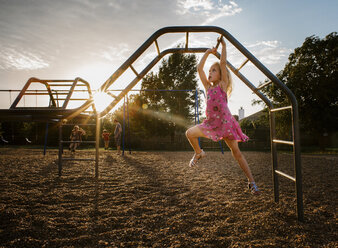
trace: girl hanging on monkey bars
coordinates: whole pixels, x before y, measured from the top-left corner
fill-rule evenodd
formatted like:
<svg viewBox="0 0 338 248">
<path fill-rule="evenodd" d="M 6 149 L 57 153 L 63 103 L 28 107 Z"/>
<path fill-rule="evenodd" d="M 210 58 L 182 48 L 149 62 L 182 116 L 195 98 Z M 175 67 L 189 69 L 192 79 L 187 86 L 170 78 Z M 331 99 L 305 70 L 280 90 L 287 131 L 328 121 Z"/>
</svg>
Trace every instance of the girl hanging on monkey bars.
<svg viewBox="0 0 338 248">
<path fill-rule="evenodd" d="M 259 190 L 256 185 L 250 169 L 246 160 L 238 146 L 238 142 L 244 142 L 249 139 L 242 131 L 238 123 L 232 115 L 228 107 L 228 98 L 230 95 L 232 88 L 232 81 L 230 73 L 226 65 L 226 44 L 222 36 L 219 41 L 222 45 L 222 50 L 220 60 L 212 65 L 209 70 L 209 76 L 207 78 L 203 68 L 209 54 L 217 54 L 217 48 L 208 49 L 202 57 L 197 69 L 198 73 L 207 93 L 206 119 L 200 124 L 193 126 L 186 131 L 186 135 L 195 152 L 192 159 L 190 161 L 189 166 L 192 167 L 196 165 L 196 163 L 206 155 L 204 151 L 200 147 L 198 141 L 199 136 L 211 139 L 214 141 L 224 140 L 232 152 L 232 156 L 236 159 L 239 165 L 245 174 L 248 180 L 248 187 L 252 194 L 259 194 Z"/>
</svg>

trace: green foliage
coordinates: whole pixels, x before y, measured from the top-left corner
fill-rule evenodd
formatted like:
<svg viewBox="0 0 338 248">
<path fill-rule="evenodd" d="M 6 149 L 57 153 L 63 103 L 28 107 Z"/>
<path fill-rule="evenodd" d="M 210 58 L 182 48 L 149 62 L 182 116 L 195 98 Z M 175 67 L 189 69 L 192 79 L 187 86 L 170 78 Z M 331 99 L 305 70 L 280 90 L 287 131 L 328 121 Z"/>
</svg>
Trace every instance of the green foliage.
<svg viewBox="0 0 338 248">
<path fill-rule="evenodd" d="M 337 130 L 338 124 L 338 58 L 338 37 L 336 32 L 332 32 L 323 39 L 313 36 L 306 38 L 302 46 L 295 49 L 293 53 L 289 55 L 289 61 L 283 70 L 276 75 L 295 95 L 298 101 L 301 127 L 303 131 L 310 132 L 314 134 L 320 134 L 327 131 L 332 132 Z M 285 106 L 290 105 L 286 97 L 279 88 L 272 84 L 262 90 L 278 106 Z M 275 123 L 281 123 L 280 127 L 286 135 L 291 129 L 286 125 L 290 122 L 290 113 L 287 111 L 282 111 Z"/>
<path fill-rule="evenodd" d="M 151 72 L 144 77 L 142 81 L 141 91 L 140 95 L 133 95 L 129 96 L 128 100 L 130 128 L 133 135 L 140 136 L 144 138 L 151 136 L 164 136 L 171 135 L 173 138 L 177 132 L 184 132 L 191 123 L 194 116 L 195 96 L 195 92 L 183 91 L 155 91 L 158 90 L 177 90 L 196 89 L 197 85 L 196 70 L 197 60 L 195 55 L 188 55 L 177 53 L 170 55 L 167 59 L 162 60 L 158 73 Z M 116 118 L 122 122 L 123 118 L 123 105 L 114 113 L 112 118 Z"/>
<path fill-rule="evenodd" d="M 266 109 L 259 113 L 260 114 L 257 118 L 253 119 L 246 118 L 240 121 L 240 124 L 241 128 L 246 135 L 252 140 L 266 141 L 268 142 L 270 137 L 269 130 L 270 129 L 269 122 L 269 118 L 267 109 Z"/>
</svg>

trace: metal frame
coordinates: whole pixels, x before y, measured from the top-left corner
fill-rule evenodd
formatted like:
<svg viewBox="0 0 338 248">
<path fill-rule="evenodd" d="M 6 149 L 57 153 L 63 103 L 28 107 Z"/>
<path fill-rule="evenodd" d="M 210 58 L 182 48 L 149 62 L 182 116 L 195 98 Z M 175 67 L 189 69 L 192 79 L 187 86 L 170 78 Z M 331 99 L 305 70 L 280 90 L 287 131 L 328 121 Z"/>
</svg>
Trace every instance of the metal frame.
<svg viewBox="0 0 338 248">
<path fill-rule="evenodd" d="M 209 48 L 189 48 L 189 33 L 216 33 L 228 40 L 235 47 L 246 57 L 246 61 L 237 69 L 227 60 L 227 64 L 231 71 L 243 81 L 268 107 L 270 116 L 270 128 L 271 148 L 273 169 L 274 197 L 275 201 L 279 202 L 279 185 L 278 176 L 284 176 L 289 179 L 295 181 L 295 185 L 297 198 L 297 208 L 298 218 L 301 222 L 304 218 L 303 211 L 301 162 L 300 149 L 299 116 L 298 109 L 298 104 L 296 98 L 289 88 L 284 84 L 258 60 L 239 42 L 228 32 L 220 27 L 210 26 L 176 26 L 172 27 L 166 27 L 158 30 L 145 41 L 108 79 L 100 88 L 100 91 L 106 92 L 111 85 L 129 68 L 134 72 L 136 76 L 126 87 L 112 102 L 106 109 L 99 113 L 90 116 L 100 118 L 107 114 L 149 71 L 156 64 L 167 54 L 176 53 L 203 53 Z M 285 108 L 275 108 L 273 104 L 260 90 L 270 84 L 274 84 L 282 90 L 290 101 L 291 105 L 286 108 L 291 110 L 292 120 L 292 141 L 286 141 L 278 140 L 276 136 L 275 119 L 275 112 L 285 110 Z M 43 113 L 37 108 L 30 110 L 19 110 L 15 112 L 9 112 L 16 109 L 12 109 L 5 111 L 0 109 L 0 116 L 6 114 L 18 119 L 24 119 L 26 115 L 36 116 L 42 114 L 45 119 L 51 118 L 52 114 L 58 113 L 59 119 L 70 118 L 81 116 L 84 111 L 94 102 L 90 99 L 78 109 L 69 110 L 61 109 L 59 112 L 48 110 L 48 113 Z M 291 145 L 293 149 L 295 177 L 290 176 L 278 170 L 277 155 L 277 143 Z M 256 87 L 240 73 L 240 69 L 249 61 L 265 75 L 270 81 L 269 83 Z M 172 48 L 161 51 L 157 39 L 161 36 L 169 33 L 183 33 L 186 37 L 186 43 L 184 48 Z M 154 43 L 158 54 L 141 72 L 137 72 L 132 64 Z M 217 54 L 218 58 L 221 55 Z M 219 42 L 216 46 L 218 48 Z"/>
<path fill-rule="evenodd" d="M 64 141 L 62 137 L 62 126 L 67 125 L 75 125 L 73 124 L 64 124 L 64 121 L 68 119 L 73 119 L 82 122 L 90 116 L 82 113 L 91 106 L 93 109 L 92 114 L 97 115 L 95 106 L 93 100 L 93 96 L 92 91 L 88 82 L 78 77 L 73 80 L 44 80 L 33 77 L 29 79 L 12 104 L 8 112 L 4 112 L 12 119 L 13 118 L 17 120 L 17 116 L 23 116 L 22 120 L 35 121 L 46 121 L 47 125 L 46 129 L 48 129 L 48 122 L 58 122 L 59 128 L 59 138 L 58 173 L 60 177 L 62 173 L 62 161 L 95 161 L 95 176 L 98 177 L 99 143 L 98 128 L 96 128 L 96 132 L 95 141 L 83 141 L 80 143 L 88 143 L 95 144 L 96 151 L 95 155 L 95 159 L 89 158 L 82 159 L 78 158 L 63 158 L 63 144 L 72 142 L 68 141 Z M 49 107 L 18 107 L 18 105 L 25 95 L 48 95 L 50 99 L 49 102 Z M 77 87 L 85 87 L 86 90 L 82 91 L 88 93 L 88 98 L 74 98 L 73 95 Z M 67 109 L 68 105 L 72 101 L 85 101 L 79 108 L 73 109 Z M 34 82 L 45 86 L 47 90 L 29 90 L 29 88 Z M 45 140 L 44 155 L 46 151 L 46 144 L 47 134 Z M 61 107 L 60 101 L 64 101 Z M 82 124 L 80 125 L 93 125 L 91 124 Z M 66 91 L 65 87 L 70 87 Z M 97 120 L 95 126 L 98 123 Z"/>
<path fill-rule="evenodd" d="M 173 53 L 203 53 L 209 48 L 189 48 L 189 33 L 201 33 L 206 32 L 213 33 L 217 33 L 226 39 L 246 57 L 246 61 L 237 69 L 227 60 L 227 65 L 233 73 L 245 83 L 267 106 L 269 110 L 270 118 L 271 154 L 272 152 L 274 192 L 274 198 L 277 203 L 279 200 L 279 186 L 278 175 L 283 176 L 294 181 L 297 200 L 297 210 L 298 218 L 301 222 L 304 218 L 303 211 L 302 180 L 301 167 L 300 142 L 298 104 L 296 98 L 287 86 L 283 83 L 256 58 L 238 41 L 232 35 L 222 28 L 213 26 L 182 26 L 178 27 L 166 27 L 157 31 L 144 42 L 112 75 L 100 88 L 101 91 L 105 91 L 129 68 L 134 72 L 136 76 L 127 86 L 112 102 L 112 103 L 98 115 L 103 116 L 111 110 L 149 71 L 152 67 L 166 55 Z M 286 110 L 290 108 L 292 117 L 292 141 L 281 141 L 276 138 L 275 115 L 276 111 Z M 294 163 L 295 177 L 290 176 L 285 173 L 281 173 L 278 169 L 277 154 L 277 143 L 281 143 L 293 146 Z M 274 108 L 273 103 L 259 90 L 273 83 L 282 90 L 290 101 L 292 105 L 282 108 Z M 161 51 L 158 44 L 157 39 L 161 36 L 169 33 L 185 33 L 186 37 L 186 43 L 184 48 L 171 48 Z M 271 82 L 257 87 L 248 80 L 240 71 L 245 65 L 249 61 L 267 77 Z M 155 45 L 158 54 L 141 72 L 137 72 L 132 65 L 153 43 Z M 218 41 L 216 47 L 220 46 Z M 220 55 L 218 52 L 217 56 L 219 59 Z"/>
<path fill-rule="evenodd" d="M 33 121 L 52 122 L 58 122 L 63 119 L 82 118 L 88 118 L 89 114 L 96 114 L 96 112 L 92 111 L 88 114 L 83 113 L 91 106 L 95 109 L 92 91 L 89 83 L 82 78 L 78 77 L 73 80 L 48 80 L 31 77 L 26 83 L 16 98 L 11 105 L 9 109 L 0 109 L 0 119 L 7 120 Z M 48 95 L 50 99 L 50 103 L 48 107 L 18 107 L 18 105 L 25 95 Z M 88 94 L 88 98 L 76 98 L 72 97 L 73 93 L 77 87 L 83 87 Z M 85 101 L 80 107 L 72 109 L 67 108 L 70 101 Z M 46 90 L 29 90 L 29 87 L 34 83 L 45 85 Z M 65 91 L 64 87 L 71 87 Z M 60 108 L 60 101 L 64 101 Z M 65 96 L 65 98 L 60 98 L 61 96 Z"/>
<path fill-rule="evenodd" d="M 96 117 L 95 120 L 96 120 L 95 124 L 92 124 L 82 123 L 78 125 L 85 126 L 95 126 L 95 141 L 64 141 L 63 138 L 62 132 L 63 128 L 61 127 L 66 126 L 74 126 L 74 124 L 70 124 L 64 123 L 61 120 L 59 123 L 59 142 L 58 163 L 58 175 L 61 176 L 62 174 L 62 165 L 63 161 L 95 161 L 95 177 L 97 178 L 99 174 L 99 169 L 98 165 L 99 157 L 99 139 L 100 135 L 99 133 L 100 129 L 100 125 L 99 118 Z M 68 144 L 71 143 L 80 143 L 95 144 L 95 158 L 83 158 L 67 157 L 63 157 L 63 144 Z"/>
</svg>

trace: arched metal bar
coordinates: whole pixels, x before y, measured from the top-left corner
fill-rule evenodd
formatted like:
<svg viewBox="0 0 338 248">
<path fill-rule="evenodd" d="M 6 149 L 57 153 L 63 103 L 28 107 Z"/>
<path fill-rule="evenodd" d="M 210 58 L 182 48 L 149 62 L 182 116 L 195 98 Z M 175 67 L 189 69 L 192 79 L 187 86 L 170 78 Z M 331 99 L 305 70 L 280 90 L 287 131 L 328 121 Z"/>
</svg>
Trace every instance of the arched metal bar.
<svg viewBox="0 0 338 248">
<path fill-rule="evenodd" d="M 103 116 L 109 112 L 136 84 L 161 58 L 167 54 L 176 52 L 189 53 L 205 52 L 206 48 L 189 48 L 188 43 L 188 34 L 192 33 L 211 32 L 218 33 L 226 39 L 240 51 L 247 59 L 246 63 L 250 61 L 259 70 L 285 93 L 291 103 L 292 124 L 293 138 L 293 142 L 283 142 L 293 145 L 296 188 L 298 219 L 303 220 L 302 182 L 301 168 L 300 145 L 299 123 L 298 104 L 296 98 L 289 88 L 283 83 L 240 43 L 228 32 L 221 28 L 213 26 L 183 26 L 179 27 L 166 27 L 157 31 L 146 40 L 115 72 L 100 88 L 101 91 L 105 91 L 115 82 L 117 78 L 135 62 L 137 58 L 151 46 L 154 42 L 159 53 L 157 57 L 151 62 L 148 65 L 120 94 L 106 109 L 98 115 Z M 270 118 L 270 129 L 273 170 L 275 201 L 279 201 L 278 179 L 278 175 L 283 175 L 278 171 L 277 160 L 277 143 L 275 127 L 275 111 L 272 104 L 267 97 L 260 92 L 261 87 L 257 88 L 246 79 L 239 71 L 228 63 L 229 68 L 257 95 L 266 103 L 269 110 Z M 185 48 L 174 48 L 159 52 L 157 40 L 159 37 L 168 33 L 186 33 L 186 41 Z"/>
</svg>

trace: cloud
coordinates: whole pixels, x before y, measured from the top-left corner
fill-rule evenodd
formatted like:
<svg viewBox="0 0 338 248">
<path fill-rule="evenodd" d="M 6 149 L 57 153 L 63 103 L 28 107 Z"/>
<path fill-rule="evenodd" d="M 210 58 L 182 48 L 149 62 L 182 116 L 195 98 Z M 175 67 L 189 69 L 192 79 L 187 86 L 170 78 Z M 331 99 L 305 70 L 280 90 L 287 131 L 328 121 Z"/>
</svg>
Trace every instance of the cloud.
<svg viewBox="0 0 338 248">
<path fill-rule="evenodd" d="M 202 25 L 209 24 L 218 19 L 224 16 L 232 16 L 238 14 L 243 10 L 233 1 L 229 1 L 228 3 L 223 3 L 223 0 L 216 1 L 210 0 L 177 0 L 177 6 L 178 8 L 176 12 L 178 15 L 182 15 L 190 17 L 193 16 L 200 16 L 203 21 Z"/>
<path fill-rule="evenodd" d="M 26 51 L 22 51 L 12 48 L 2 48 L 0 51 L 0 69 L 25 70 L 33 70 L 45 68 L 49 67 L 49 63 L 46 61 L 38 54 Z"/>
<path fill-rule="evenodd" d="M 118 62 L 122 61 L 126 59 L 130 52 L 130 50 L 128 44 L 124 43 L 121 43 L 116 46 L 112 47 L 112 46 L 107 47 L 106 50 L 103 51 L 98 54 L 101 57 L 111 62 Z"/>
<path fill-rule="evenodd" d="M 244 44 L 245 47 L 259 60 L 263 63 L 268 64 L 270 65 L 279 63 L 283 60 L 287 58 L 292 51 L 292 49 L 290 49 L 283 47 L 281 42 L 276 40 L 272 40 L 274 41 L 259 41 L 253 44 Z"/>
</svg>

